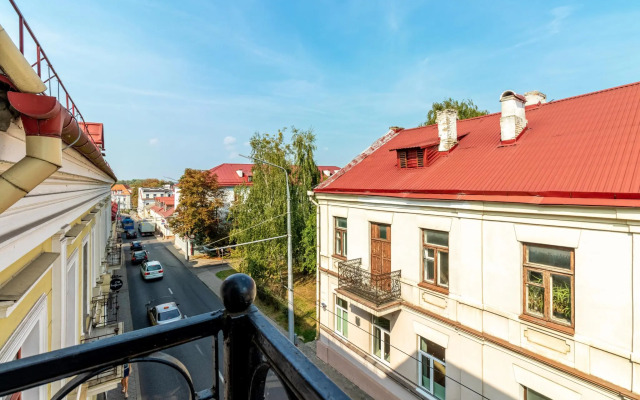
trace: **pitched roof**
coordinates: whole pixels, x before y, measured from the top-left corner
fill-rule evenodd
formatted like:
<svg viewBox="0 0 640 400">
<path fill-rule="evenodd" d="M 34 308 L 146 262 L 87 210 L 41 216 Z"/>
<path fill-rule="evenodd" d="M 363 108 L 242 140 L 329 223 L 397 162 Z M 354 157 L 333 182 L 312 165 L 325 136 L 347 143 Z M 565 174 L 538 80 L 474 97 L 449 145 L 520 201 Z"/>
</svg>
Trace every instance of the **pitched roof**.
<svg viewBox="0 0 640 400">
<path fill-rule="evenodd" d="M 122 195 L 130 195 L 131 193 L 129 189 L 126 185 L 122 184 L 116 184 L 111 187 L 111 191 L 121 191 L 122 193 Z"/>
<path fill-rule="evenodd" d="M 393 149 L 415 147 L 428 143 L 438 143 L 438 130 L 436 125 L 403 130 L 394 135 L 387 133 L 391 138 L 365 154 L 360 155 L 339 173 L 319 185 L 316 192 L 345 193 L 416 198 L 495 201 L 555 204 L 640 206 L 640 82 L 543 104 L 526 107 L 527 126 L 514 145 L 502 145 L 500 139 L 500 113 L 458 121 L 459 144 L 447 154 L 442 154 L 430 165 L 423 168 L 401 169 L 396 166 L 397 156 Z"/>
<path fill-rule="evenodd" d="M 165 196 L 157 196 L 159 197 L 155 197 L 156 202 L 158 202 L 163 203 L 167 205 L 174 205 L 175 203 L 175 198 L 171 196 L 163 197 Z"/>
<path fill-rule="evenodd" d="M 224 187 L 233 186 L 242 185 L 240 184 L 252 185 L 248 178 L 252 176 L 252 168 L 254 164 L 241 164 L 223 163 L 209 170 L 210 173 L 215 173 L 218 178 L 218 185 Z M 325 171 L 329 171 L 329 175 L 332 175 L 341 168 L 334 166 L 317 166 L 323 180 L 326 179 L 327 176 Z M 242 176 L 238 175 L 238 170 L 242 171 Z"/>
</svg>

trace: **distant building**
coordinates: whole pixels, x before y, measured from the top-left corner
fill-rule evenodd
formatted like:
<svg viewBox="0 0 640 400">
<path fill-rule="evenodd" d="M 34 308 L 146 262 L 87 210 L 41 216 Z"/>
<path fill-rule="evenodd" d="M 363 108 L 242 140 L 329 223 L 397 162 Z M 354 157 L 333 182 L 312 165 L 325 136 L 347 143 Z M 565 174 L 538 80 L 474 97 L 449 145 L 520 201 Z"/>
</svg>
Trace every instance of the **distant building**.
<svg viewBox="0 0 640 400">
<path fill-rule="evenodd" d="M 174 206 L 175 202 L 175 196 L 169 196 L 167 197 L 155 197 L 155 205 L 151 206 L 149 210 L 152 221 L 155 223 L 156 229 L 164 238 L 170 238 L 174 236 L 169 226 L 169 221 L 175 210 Z"/>
<path fill-rule="evenodd" d="M 111 200 L 117 204 L 120 210 L 131 210 L 131 192 L 130 188 L 126 185 L 122 184 L 114 184 L 111 189 Z"/>
<path fill-rule="evenodd" d="M 138 200 L 137 211 L 140 218 L 150 218 L 149 208 L 155 204 L 155 197 L 171 197 L 174 195 L 174 191 L 172 185 L 165 185 L 161 188 L 144 188 L 142 187 L 138 188 Z"/>
<path fill-rule="evenodd" d="M 344 168 L 314 189 L 318 207 L 319 279 L 318 314 L 321 328 L 316 354 L 375 398 L 384 399 L 640 399 L 640 317 L 640 139 L 640 82 L 547 103 L 539 91 L 520 95 L 508 90 L 500 96 L 502 112 L 458 121 L 455 109 L 438 112 L 437 124 L 410 129 L 392 128 Z"/>
</svg>

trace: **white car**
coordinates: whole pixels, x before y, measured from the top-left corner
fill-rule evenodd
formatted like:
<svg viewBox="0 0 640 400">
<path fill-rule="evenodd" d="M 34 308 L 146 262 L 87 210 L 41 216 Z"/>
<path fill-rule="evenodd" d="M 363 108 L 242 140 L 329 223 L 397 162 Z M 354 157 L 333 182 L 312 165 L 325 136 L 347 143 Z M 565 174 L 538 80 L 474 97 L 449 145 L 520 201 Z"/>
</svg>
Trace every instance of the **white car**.
<svg viewBox="0 0 640 400">
<path fill-rule="evenodd" d="M 154 306 L 147 304 L 147 312 L 151 325 L 160 325 L 169 323 L 177 321 L 183 319 L 184 315 L 180 311 L 177 306 L 176 302 L 168 302 L 170 303 L 165 303 Z"/>
<path fill-rule="evenodd" d="M 146 280 L 153 279 L 159 279 L 163 278 L 163 274 L 164 270 L 162 265 L 157 261 L 148 261 L 141 264 L 141 274 L 142 278 Z"/>
</svg>

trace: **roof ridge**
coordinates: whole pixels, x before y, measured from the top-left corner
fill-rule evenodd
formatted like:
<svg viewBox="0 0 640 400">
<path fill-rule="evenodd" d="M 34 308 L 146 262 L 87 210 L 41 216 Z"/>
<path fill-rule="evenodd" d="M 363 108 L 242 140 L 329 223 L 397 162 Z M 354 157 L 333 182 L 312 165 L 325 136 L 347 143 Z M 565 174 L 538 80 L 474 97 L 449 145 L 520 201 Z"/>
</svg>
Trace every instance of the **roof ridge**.
<svg viewBox="0 0 640 400">
<path fill-rule="evenodd" d="M 617 86 L 603 89 L 592 92 L 581 94 L 560 99 L 551 101 L 546 103 L 542 103 L 543 106 L 557 103 L 565 101 L 588 96 L 595 95 L 614 90 L 617 90 L 636 85 L 640 85 L 640 81 L 635 82 Z"/>
</svg>

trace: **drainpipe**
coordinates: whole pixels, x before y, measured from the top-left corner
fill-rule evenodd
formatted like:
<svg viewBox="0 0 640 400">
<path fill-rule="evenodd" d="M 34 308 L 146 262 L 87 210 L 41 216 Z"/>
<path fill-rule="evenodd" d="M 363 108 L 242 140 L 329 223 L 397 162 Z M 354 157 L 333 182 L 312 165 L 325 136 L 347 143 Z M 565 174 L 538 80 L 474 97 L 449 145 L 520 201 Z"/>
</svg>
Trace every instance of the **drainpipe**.
<svg viewBox="0 0 640 400">
<path fill-rule="evenodd" d="M 28 93 L 7 92 L 9 101 L 14 108 L 21 113 L 21 117 L 26 136 L 26 156 L 0 175 L 0 214 L 5 211 L 59 169 L 62 165 L 62 136 L 63 118 L 62 107 L 55 97 L 37 95 Z"/>
<path fill-rule="evenodd" d="M 318 340 L 320 336 L 320 306 L 321 284 L 319 271 L 320 265 L 320 235 L 321 231 L 320 222 L 320 208 L 319 204 L 315 200 L 313 191 L 308 191 L 307 193 L 309 200 L 317 207 L 316 218 L 317 235 L 316 242 L 317 240 L 316 249 L 317 260 L 316 275 L 316 285 L 317 289 L 316 298 L 316 340 Z"/>
</svg>

